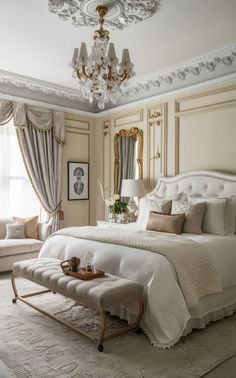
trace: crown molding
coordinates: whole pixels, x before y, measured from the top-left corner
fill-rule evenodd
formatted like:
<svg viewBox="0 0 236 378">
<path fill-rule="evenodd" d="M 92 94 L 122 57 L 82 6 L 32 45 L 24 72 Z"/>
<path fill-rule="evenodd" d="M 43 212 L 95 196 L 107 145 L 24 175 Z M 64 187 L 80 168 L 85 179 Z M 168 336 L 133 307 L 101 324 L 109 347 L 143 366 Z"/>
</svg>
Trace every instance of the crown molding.
<svg viewBox="0 0 236 378">
<path fill-rule="evenodd" d="M 109 104 L 106 110 L 147 98 L 181 89 L 236 72 L 236 44 L 234 44 L 198 57 L 180 64 L 155 73 L 138 78 L 130 83 L 130 87 L 124 88 L 121 92 L 122 96 L 118 100 L 117 105 Z M 68 87 L 56 85 L 56 84 L 31 78 L 6 71 L 0 69 L 0 82 L 1 86 L 0 91 L 2 95 L 10 95 L 27 99 L 33 98 L 36 101 L 53 104 L 62 107 L 94 113 L 101 113 L 96 105 L 90 106 L 87 100 L 83 98 L 82 94 L 79 89 L 75 90 Z"/>
</svg>

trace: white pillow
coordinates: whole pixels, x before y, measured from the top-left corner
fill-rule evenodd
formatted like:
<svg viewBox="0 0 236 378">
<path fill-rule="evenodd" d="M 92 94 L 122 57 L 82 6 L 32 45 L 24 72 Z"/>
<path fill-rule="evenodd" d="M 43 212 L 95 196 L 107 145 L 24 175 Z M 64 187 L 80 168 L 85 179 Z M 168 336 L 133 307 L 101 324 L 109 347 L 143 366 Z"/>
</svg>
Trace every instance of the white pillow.
<svg viewBox="0 0 236 378">
<path fill-rule="evenodd" d="M 234 229 L 235 229 L 232 200 L 228 198 L 220 198 L 214 197 L 216 198 L 190 198 L 190 202 L 195 203 L 207 201 L 207 206 L 204 215 L 202 225 L 202 230 L 204 233 L 208 233 L 221 235 L 225 235 L 232 234 Z"/>
<path fill-rule="evenodd" d="M 146 230 L 147 225 L 149 220 L 149 211 L 153 211 L 166 214 L 170 214 L 171 208 L 171 200 L 150 200 L 145 197 L 144 197 L 140 199 L 139 204 L 139 212 L 137 222 L 137 224 L 141 230 Z"/>
<path fill-rule="evenodd" d="M 206 198 L 201 197 L 200 199 L 199 196 L 195 196 L 195 194 L 188 196 L 188 201 L 191 202 L 205 201 L 216 200 L 226 200 L 225 204 L 224 217 L 225 227 L 224 225 L 225 230 L 224 235 L 233 235 L 236 231 L 236 196 L 228 197 L 222 197 L 210 196 Z"/>
</svg>

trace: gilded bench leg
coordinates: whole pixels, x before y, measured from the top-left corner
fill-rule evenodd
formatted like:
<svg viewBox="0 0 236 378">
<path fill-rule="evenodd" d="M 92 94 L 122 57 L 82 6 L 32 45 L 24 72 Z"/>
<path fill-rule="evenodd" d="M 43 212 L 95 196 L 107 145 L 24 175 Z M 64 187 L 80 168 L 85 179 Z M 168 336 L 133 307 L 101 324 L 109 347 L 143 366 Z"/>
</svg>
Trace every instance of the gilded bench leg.
<svg viewBox="0 0 236 378">
<path fill-rule="evenodd" d="M 18 296 L 18 294 L 15 282 L 15 277 L 14 273 L 12 273 L 11 280 L 13 291 L 15 296 L 12 300 L 12 303 L 16 303 Z"/>
<path fill-rule="evenodd" d="M 102 343 L 104 339 L 106 327 L 106 312 L 101 309 L 99 310 L 101 323 L 100 324 L 100 335 L 98 339 L 98 349 L 101 353 L 103 351 L 103 347 Z"/>
</svg>

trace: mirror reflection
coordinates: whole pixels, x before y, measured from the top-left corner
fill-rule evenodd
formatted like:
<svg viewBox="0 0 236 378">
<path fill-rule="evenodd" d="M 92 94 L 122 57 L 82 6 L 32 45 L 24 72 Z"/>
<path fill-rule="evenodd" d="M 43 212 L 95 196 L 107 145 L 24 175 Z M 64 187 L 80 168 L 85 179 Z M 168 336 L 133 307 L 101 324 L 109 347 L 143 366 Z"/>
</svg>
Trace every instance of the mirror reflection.
<svg viewBox="0 0 236 378">
<path fill-rule="evenodd" d="M 132 128 L 128 130 L 121 129 L 114 137 L 114 153 L 115 157 L 114 164 L 114 193 L 118 193 L 120 195 L 121 191 L 122 179 L 142 179 L 143 161 L 143 131 L 137 128 Z"/>
</svg>

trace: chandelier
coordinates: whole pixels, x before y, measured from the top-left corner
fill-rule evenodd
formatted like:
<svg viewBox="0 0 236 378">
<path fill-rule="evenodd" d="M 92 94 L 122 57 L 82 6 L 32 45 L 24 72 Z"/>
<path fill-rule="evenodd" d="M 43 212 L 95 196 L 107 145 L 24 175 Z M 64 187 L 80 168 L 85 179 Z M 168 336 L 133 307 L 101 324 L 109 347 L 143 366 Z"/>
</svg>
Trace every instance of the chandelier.
<svg viewBox="0 0 236 378">
<path fill-rule="evenodd" d="M 90 56 L 88 56 L 86 43 L 82 42 L 80 49 L 75 48 L 71 64 L 74 72 L 74 77 L 79 79 L 79 87 L 81 90 L 84 97 L 88 99 L 91 104 L 97 103 L 99 109 L 103 110 L 105 108 L 105 104 L 111 101 L 114 104 L 116 104 L 117 97 L 122 86 L 128 86 L 128 80 L 136 74 L 133 70 L 134 65 L 131 63 L 129 50 L 124 48 L 121 62 L 120 64 L 115 52 L 115 48 L 113 43 L 109 43 L 109 32 L 103 29 L 104 19 L 108 11 L 107 7 L 103 5 L 99 5 L 96 9 L 99 19 L 100 29 L 94 32 L 94 42 Z"/>
</svg>

